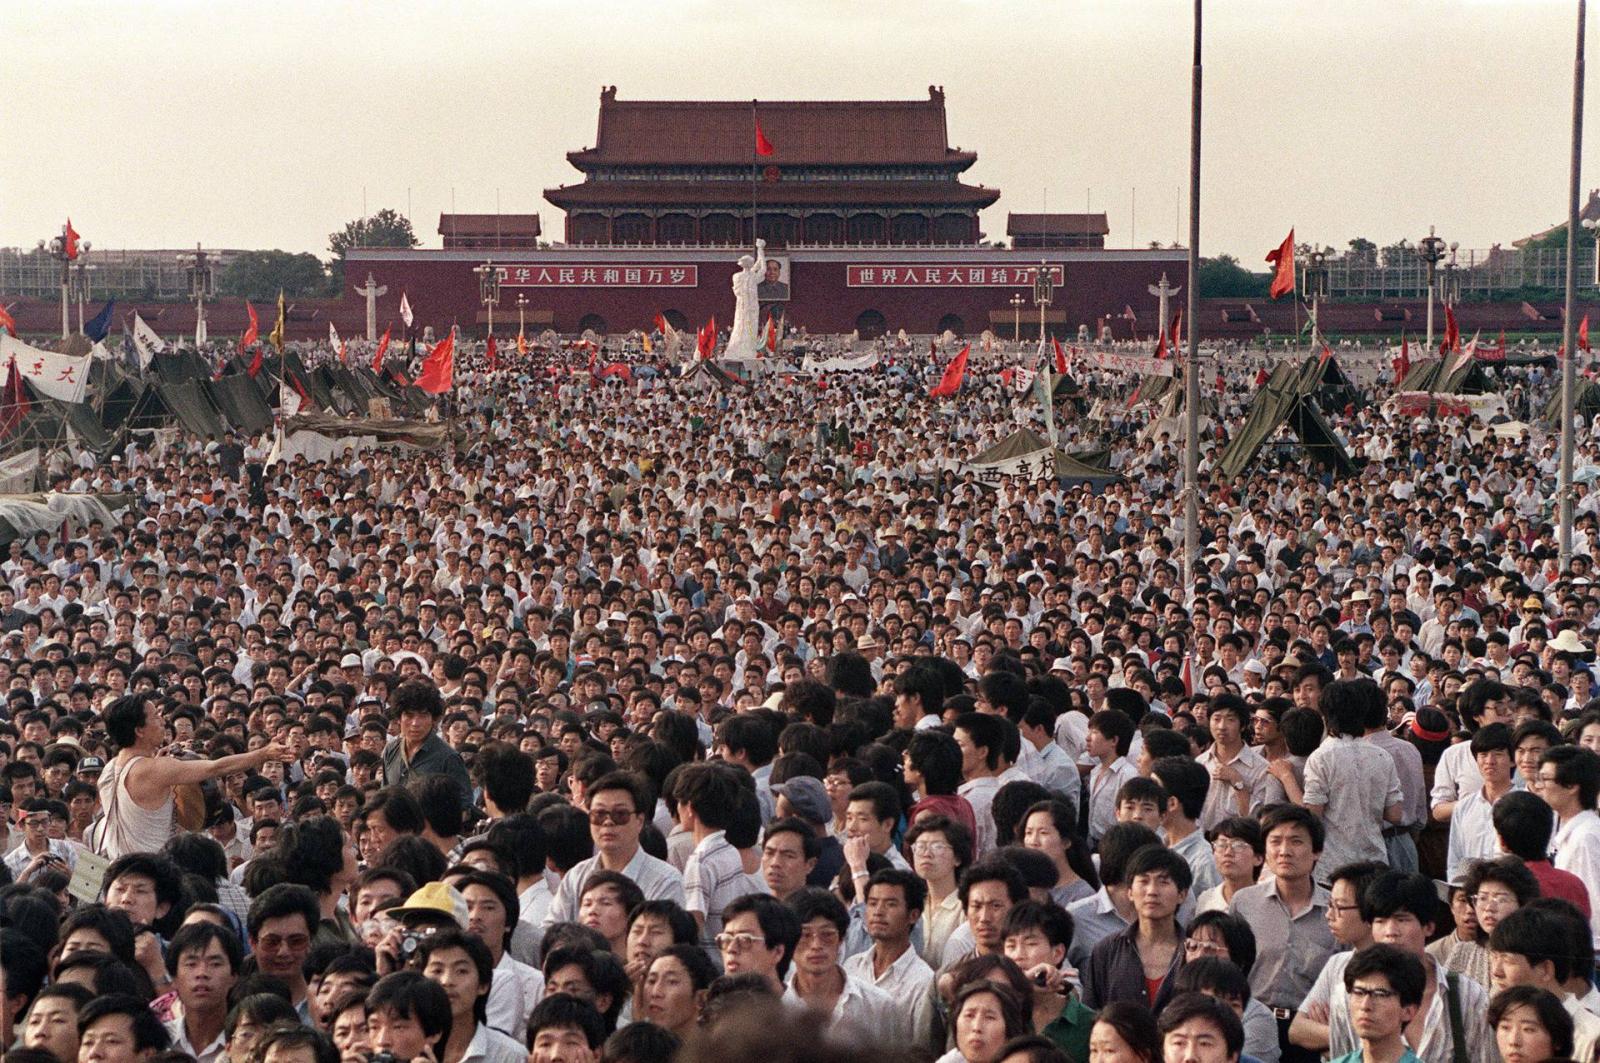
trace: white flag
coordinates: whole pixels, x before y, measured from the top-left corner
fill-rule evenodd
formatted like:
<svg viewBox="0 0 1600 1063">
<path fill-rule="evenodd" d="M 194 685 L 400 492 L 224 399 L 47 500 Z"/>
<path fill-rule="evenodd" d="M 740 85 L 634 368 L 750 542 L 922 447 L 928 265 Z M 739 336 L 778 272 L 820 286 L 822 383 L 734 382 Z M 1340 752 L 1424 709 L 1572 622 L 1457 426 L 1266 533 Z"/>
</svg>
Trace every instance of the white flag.
<svg viewBox="0 0 1600 1063">
<path fill-rule="evenodd" d="M 332 321 L 329 321 L 328 325 L 329 329 L 330 343 L 336 352 L 339 348 L 340 342 L 339 336 Z"/>
<path fill-rule="evenodd" d="M 298 393 L 286 383 L 280 382 L 279 397 L 279 404 L 282 417 L 288 417 L 296 415 L 300 410 L 302 401 Z"/>
<path fill-rule="evenodd" d="M 152 328 L 135 311 L 132 335 L 140 357 L 141 368 L 147 367 L 153 355 L 165 351 L 167 345 Z"/>
<path fill-rule="evenodd" d="M 75 357 L 35 348 L 7 334 L 0 334 L 0 365 L 7 364 L 14 358 L 20 374 L 39 392 L 49 397 L 68 402 L 81 402 L 86 388 L 90 357 Z"/>
<path fill-rule="evenodd" d="M 408 329 L 413 325 L 413 313 L 406 294 L 403 291 L 400 307 L 400 314 Z"/>
</svg>

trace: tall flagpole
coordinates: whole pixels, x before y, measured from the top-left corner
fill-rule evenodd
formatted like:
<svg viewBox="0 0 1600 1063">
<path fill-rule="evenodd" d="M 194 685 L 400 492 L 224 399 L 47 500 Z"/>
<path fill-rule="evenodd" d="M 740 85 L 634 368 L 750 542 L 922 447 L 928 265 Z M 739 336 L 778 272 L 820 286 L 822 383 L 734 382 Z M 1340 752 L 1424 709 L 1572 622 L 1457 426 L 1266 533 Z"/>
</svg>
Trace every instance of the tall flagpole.
<svg viewBox="0 0 1600 1063">
<path fill-rule="evenodd" d="M 1188 288 L 1187 313 L 1189 321 L 1188 350 L 1185 367 L 1184 388 L 1186 420 L 1186 441 L 1184 459 L 1184 574 L 1186 594 L 1192 594 L 1198 568 L 1199 532 L 1198 464 L 1199 460 L 1199 321 L 1198 288 L 1200 209 L 1202 67 L 1202 0 L 1194 0 L 1190 157 L 1190 219 L 1188 247 Z"/>
<path fill-rule="evenodd" d="M 757 174 L 759 163 L 755 133 L 758 127 L 757 102 L 753 97 L 752 102 L 752 130 L 750 141 L 752 152 L 752 162 L 750 192 L 751 196 L 751 217 L 752 221 L 751 238 L 751 246 L 755 247 L 758 236 L 757 201 Z"/>
<path fill-rule="evenodd" d="M 1572 560 L 1573 520 L 1574 425 L 1576 341 L 1575 326 L 1576 246 L 1579 223 L 1579 207 L 1585 55 L 1586 0 L 1579 0 L 1575 52 L 1570 166 L 1568 226 L 1565 261 L 1566 271 L 1564 295 L 1564 341 L 1565 355 L 1561 365 L 1561 422 L 1558 504 L 1558 545 L 1560 570 L 1565 576 Z"/>
</svg>

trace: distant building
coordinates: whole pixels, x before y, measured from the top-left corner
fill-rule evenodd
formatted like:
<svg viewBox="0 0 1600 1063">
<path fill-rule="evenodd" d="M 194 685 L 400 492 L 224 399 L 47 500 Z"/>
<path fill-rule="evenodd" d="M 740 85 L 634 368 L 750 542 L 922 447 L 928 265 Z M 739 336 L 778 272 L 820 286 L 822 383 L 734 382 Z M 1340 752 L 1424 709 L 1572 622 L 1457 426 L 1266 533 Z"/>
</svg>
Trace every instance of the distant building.
<svg viewBox="0 0 1600 1063">
<path fill-rule="evenodd" d="M 752 245 L 752 226 L 771 248 L 828 245 L 976 245 L 981 238 L 977 213 L 997 201 L 1000 190 L 962 183 L 959 176 L 976 162 L 976 153 L 949 146 L 943 89 L 931 86 L 926 101 L 625 101 L 612 86 L 602 90 L 596 146 L 568 153 L 568 161 L 585 175 L 583 182 L 545 191 L 545 199 L 566 212 L 566 243 L 669 246 Z M 770 156 L 756 157 L 754 131 L 757 120 L 774 150 Z"/>
<path fill-rule="evenodd" d="M 538 249 L 541 231 L 539 214 L 441 214 L 438 231 L 443 240 L 443 247 L 448 250 Z"/>
<path fill-rule="evenodd" d="M 1592 189 L 1586 202 L 1580 212 L 1580 224 L 1584 221 L 1593 221 L 1600 222 L 1600 189 Z M 1540 232 L 1513 241 L 1512 247 L 1519 249 L 1548 237 L 1565 227 L 1566 222 L 1563 221 Z"/>
<path fill-rule="evenodd" d="M 1106 213 L 1074 213 L 1020 214 L 1012 213 L 1007 216 L 1007 234 L 1011 239 L 1011 245 L 1015 250 L 1038 249 L 1104 248 L 1109 230 Z"/>
</svg>

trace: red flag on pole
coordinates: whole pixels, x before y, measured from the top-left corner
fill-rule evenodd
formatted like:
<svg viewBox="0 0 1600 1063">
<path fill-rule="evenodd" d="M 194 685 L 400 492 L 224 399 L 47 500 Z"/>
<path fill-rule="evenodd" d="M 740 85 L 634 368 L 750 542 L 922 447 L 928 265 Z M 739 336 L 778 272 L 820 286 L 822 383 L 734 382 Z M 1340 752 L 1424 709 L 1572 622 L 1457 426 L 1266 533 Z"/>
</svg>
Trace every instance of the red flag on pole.
<svg viewBox="0 0 1600 1063">
<path fill-rule="evenodd" d="M 1409 373 L 1410 365 L 1408 341 L 1403 331 L 1402 338 L 1402 345 L 1400 354 L 1394 361 L 1395 379 L 1397 383 Z"/>
<path fill-rule="evenodd" d="M 381 373 L 384 365 L 384 359 L 390 340 L 392 326 L 390 326 L 382 336 L 375 352 L 372 368 L 374 373 Z"/>
<path fill-rule="evenodd" d="M 1294 230 L 1292 229 L 1279 247 L 1268 253 L 1264 260 L 1277 266 L 1269 291 L 1270 298 L 1275 299 L 1294 290 L 1295 286 L 1294 241 Z"/>
<path fill-rule="evenodd" d="M 79 234 L 75 231 L 68 217 L 64 230 L 63 237 L 64 249 L 67 260 L 75 260 L 78 256 Z"/>
<path fill-rule="evenodd" d="M 1177 311 L 1171 326 L 1168 342 L 1171 349 L 1176 353 L 1180 348 L 1180 335 L 1183 316 L 1183 311 L 1181 306 Z"/>
<path fill-rule="evenodd" d="M 421 372 L 415 382 L 418 387 L 430 394 L 440 394 L 450 389 L 453 385 L 453 331 L 436 345 L 424 361 Z"/>
<path fill-rule="evenodd" d="M 1459 349 L 1460 343 L 1459 327 L 1451 306 L 1447 304 L 1445 308 L 1446 323 L 1444 336 L 1440 350 L 1441 355 Z"/>
<path fill-rule="evenodd" d="M 1062 375 L 1066 375 L 1068 371 L 1067 360 L 1063 349 L 1058 339 L 1052 336 L 1052 343 L 1055 362 L 1055 373 Z"/>
<path fill-rule="evenodd" d="M 1581 320 L 1577 333 L 1577 347 L 1583 351 L 1592 353 L 1589 341 L 1589 319 L 1587 313 Z"/>
<path fill-rule="evenodd" d="M 263 365 L 263 351 L 259 346 L 247 368 L 247 375 L 251 378 L 257 377 Z"/>
<path fill-rule="evenodd" d="M 696 349 L 698 357 L 702 359 L 710 359 L 714 353 L 717 333 L 714 315 L 702 328 L 697 335 L 697 344 Z"/>
<path fill-rule="evenodd" d="M 12 316 L 5 307 L 0 306 L 0 325 L 14 337 L 18 336 L 15 322 Z"/>
<path fill-rule="evenodd" d="M 247 300 L 246 305 L 249 323 L 240 340 L 240 349 L 241 353 L 257 342 L 258 338 L 258 321 L 256 313 L 250 303 Z"/>
<path fill-rule="evenodd" d="M 970 344 L 967 344 L 961 351 L 946 367 L 939 383 L 930 393 L 930 397 L 947 397 L 956 394 L 963 381 L 970 352 Z"/>
<path fill-rule="evenodd" d="M 756 156 L 769 157 L 774 154 L 774 146 L 765 135 L 758 118 L 754 118 L 754 148 Z"/>
<path fill-rule="evenodd" d="M 769 314 L 767 324 L 765 346 L 769 353 L 776 354 L 778 347 L 778 335 L 774 317 Z"/>
<path fill-rule="evenodd" d="M 488 337 L 486 345 L 486 355 L 490 372 L 498 371 L 499 367 L 498 360 L 498 353 L 494 336 L 491 333 Z"/>
</svg>

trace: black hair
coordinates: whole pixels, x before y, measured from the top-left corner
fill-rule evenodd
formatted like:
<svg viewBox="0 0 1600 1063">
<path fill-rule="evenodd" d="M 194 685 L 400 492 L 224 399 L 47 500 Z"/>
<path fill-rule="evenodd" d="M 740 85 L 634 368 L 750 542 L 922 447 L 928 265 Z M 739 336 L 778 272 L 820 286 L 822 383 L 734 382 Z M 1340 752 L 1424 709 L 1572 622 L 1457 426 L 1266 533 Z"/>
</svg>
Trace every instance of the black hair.
<svg viewBox="0 0 1600 1063">
<path fill-rule="evenodd" d="M 690 978 L 696 992 L 708 989 L 718 976 L 718 968 L 706 953 L 705 949 L 694 943 L 688 942 L 678 942 L 663 949 L 650 960 L 651 965 L 662 958 L 669 957 L 676 959 L 684 967 Z"/>
<path fill-rule="evenodd" d="M 1389 917 L 1403 911 L 1413 915 L 1421 925 L 1428 926 L 1437 923 L 1440 904 L 1438 894 L 1431 879 L 1419 873 L 1394 871 L 1390 870 L 1375 876 L 1361 893 L 1359 901 L 1361 919 L 1370 924 L 1378 919 Z"/>
<path fill-rule="evenodd" d="M 681 766 L 674 785 L 674 800 L 681 806 L 687 804 L 698 820 L 713 830 L 723 829 L 728 826 L 738 793 L 744 786 L 737 769 L 719 762 L 695 762 Z"/>
<path fill-rule="evenodd" d="M 169 974 L 175 975 L 182 955 L 187 952 L 204 953 L 213 941 L 222 947 L 232 973 L 237 974 L 243 961 L 242 948 L 237 934 L 231 929 L 225 928 L 209 921 L 198 921 L 181 927 L 168 944 L 165 957 L 166 968 Z"/>
<path fill-rule="evenodd" d="M 5 992 L 8 997 L 24 997 L 24 1003 L 13 1012 L 15 1017 L 22 1016 L 31 1005 L 45 981 L 49 966 L 47 954 L 34 940 L 19 930 L 8 927 L 0 929 L 0 950 L 5 956 Z"/>
<path fill-rule="evenodd" d="M 1493 883 L 1504 886 L 1514 894 L 1519 907 L 1539 897 L 1541 892 L 1538 880 L 1519 857 L 1507 856 L 1490 860 L 1476 860 L 1469 862 L 1462 888 L 1469 897 L 1474 896 L 1485 883 Z"/>
<path fill-rule="evenodd" d="M 762 930 L 765 945 L 769 950 L 782 946 L 785 951 L 775 966 L 780 979 L 786 978 L 801 931 L 801 922 L 792 908 L 767 894 L 747 894 L 731 901 L 723 911 L 723 926 L 746 911 L 754 915 Z"/>
<path fill-rule="evenodd" d="M 1556 768 L 1555 781 L 1563 787 L 1577 786 L 1579 792 L 1579 800 L 1584 809 L 1594 809 L 1597 794 L 1600 794 L 1600 757 L 1590 750 L 1579 746 L 1563 745 L 1547 749 L 1541 756 L 1540 765 L 1551 764 Z"/>
<path fill-rule="evenodd" d="M 574 995 L 560 993 L 547 996 L 534 1008 L 528 1018 L 527 1033 L 528 1048 L 532 1048 L 540 1031 L 550 1028 L 563 1029 L 572 1028 L 582 1032 L 591 1051 L 599 1049 L 607 1037 L 607 1022 L 592 1003 Z"/>
<path fill-rule="evenodd" d="M 1565 983 L 1572 975 L 1572 950 L 1568 941 L 1569 923 L 1561 914 L 1541 907 L 1527 906 L 1518 909 L 1501 919 L 1490 935 L 1488 948 L 1492 951 L 1521 955 L 1531 967 L 1547 961 L 1552 965 L 1555 982 Z"/>
<path fill-rule="evenodd" d="M 1264 809 L 1260 818 L 1261 831 L 1264 842 L 1274 829 L 1290 825 L 1300 826 L 1308 833 L 1313 852 L 1321 854 L 1325 843 L 1325 829 L 1320 819 L 1305 807 L 1291 804 L 1277 804 Z"/>
<path fill-rule="evenodd" d="M 1236 1058 L 1243 1052 L 1244 1030 L 1240 1019 L 1229 1005 L 1211 996 L 1192 992 L 1173 996 L 1159 1015 L 1158 1026 L 1163 1038 L 1179 1027 L 1195 1019 L 1211 1021 L 1223 1035 L 1228 1056 Z"/>
<path fill-rule="evenodd" d="M 1022 999 L 1012 987 L 997 981 L 979 978 L 968 982 L 959 989 L 950 1010 L 950 1022 L 953 1031 L 956 1026 L 965 1003 L 970 998 L 984 994 L 992 994 L 1000 1004 L 1005 1027 L 1005 1035 L 1008 1040 L 1028 1033 L 1031 1025 L 1031 1009 L 1024 1006 Z"/>
<path fill-rule="evenodd" d="M 1015 779 L 999 787 L 995 792 L 991 802 L 990 814 L 995 826 L 995 841 L 998 846 L 1007 846 L 1018 840 L 1016 836 L 1017 830 L 1024 822 L 1029 809 L 1042 802 L 1050 800 L 1053 795 L 1049 789 L 1030 779 Z"/>
<path fill-rule="evenodd" d="M 1029 820 L 1035 815 L 1044 814 L 1050 816 L 1054 828 L 1062 840 L 1066 861 L 1071 870 L 1086 882 L 1091 888 L 1098 889 L 1100 885 L 1100 876 L 1086 845 L 1077 830 L 1077 817 L 1073 807 L 1057 797 L 1032 804 L 1023 814 L 1018 824 L 1025 840 Z"/>
<path fill-rule="evenodd" d="M 321 905 L 315 893 L 307 887 L 297 884 L 282 883 L 272 886 L 254 899 L 249 907 L 246 924 L 251 939 L 257 936 L 263 924 L 268 920 L 300 914 L 304 918 L 308 934 L 315 934 L 321 922 Z"/>
<path fill-rule="evenodd" d="M 1070 946 L 1074 931 L 1073 917 L 1061 906 L 1050 901 L 1040 901 L 1030 898 L 1015 903 L 1007 913 L 1003 924 L 1002 939 L 1036 929 L 1043 934 L 1052 946 L 1059 945 L 1065 948 Z"/>
<path fill-rule="evenodd" d="M 1470 752 L 1475 756 L 1486 752 L 1501 751 L 1510 754 L 1514 749 L 1511 729 L 1502 722 L 1481 726 L 1472 736 L 1470 743 Z"/>
<path fill-rule="evenodd" d="M 1088 727 L 1097 731 L 1107 738 L 1115 741 L 1118 757 L 1126 757 L 1131 747 L 1131 741 L 1137 729 L 1135 721 L 1125 713 L 1114 709 L 1104 709 L 1095 713 L 1089 720 Z"/>
<path fill-rule="evenodd" d="M 665 1028 L 647 1021 L 636 1021 L 614 1032 L 604 1041 L 599 1058 L 600 1063 L 670 1063 L 682 1045 L 681 1039 Z"/>
<path fill-rule="evenodd" d="M 479 749 L 474 761 L 478 776 L 481 780 L 485 794 L 502 814 L 507 816 L 525 811 L 534 789 L 534 767 L 532 758 L 510 743 L 497 741 L 488 743 Z"/>
<path fill-rule="evenodd" d="M 1102 885 L 1124 885 L 1128 882 L 1126 871 L 1129 859 L 1137 851 L 1147 846 L 1160 844 L 1158 836 L 1144 824 L 1128 822 L 1113 824 L 1100 839 L 1099 850 L 1100 861 L 1099 868 Z"/>
<path fill-rule="evenodd" d="M 955 857 L 955 870 L 957 878 L 974 860 L 975 845 L 972 833 L 963 823 L 941 814 L 922 815 L 908 830 L 904 839 L 905 851 L 910 852 L 915 842 L 927 833 L 940 833 L 951 846 Z"/>
<path fill-rule="evenodd" d="M 417 834 L 402 834 L 383 848 L 373 861 L 373 867 L 390 867 L 402 870 L 418 883 L 425 883 L 441 878 L 448 866 L 446 857 L 433 843 Z"/>
<path fill-rule="evenodd" d="M 128 994 L 115 994 L 95 998 L 78 1011 L 78 1030 L 80 1039 L 94 1023 L 107 1016 L 123 1015 L 128 1017 L 134 1038 L 134 1052 L 162 1051 L 168 1048 L 171 1041 L 166 1029 L 144 999 Z M 7 992 L 11 993 L 9 960 L 6 974 L 8 975 Z"/>
<path fill-rule="evenodd" d="M 479 978 L 479 992 L 474 1005 L 474 1016 L 479 1023 L 486 1023 L 487 998 L 494 976 L 494 960 L 488 945 L 475 935 L 466 932 L 457 927 L 444 927 L 421 939 L 416 950 L 418 969 L 425 971 L 430 957 L 436 952 L 452 948 L 461 949 L 474 964 Z"/>
<path fill-rule="evenodd" d="M 1520 1007 L 1530 1007 L 1549 1036 L 1553 1058 L 1566 1058 L 1572 1056 L 1574 1047 L 1574 1021 L 1558 996 L 1546 990 L 1532 985 L 1520 985 L 1507 988 L 1496 994 L 1489 1002 L 1487 1013 L 1487 1025 L 1492 1033 L 1509 1012 Z"/>
<path fill-rule="evenodd" d="M 912 770 L 921 776 L 924 782 L 923 791 L 928 796 L 955 794 L 962 781 L 962 755 L 959 745 L 954 738 L 941 730 L 926 729 L 913 732 L 906 746 L 904 754 Z"/>
<path fill-rule="evenodd" d="M 601 1014 L 606 1027 L 605 1034 L 615 1027 L 616 1021 L 631 989 L 631 983 L 620 958 L 605 948 L 590 949 L 576 946 L 562 946 L 547 953 L 543 959 L 543 971 L 548 983 L 562 967 L 578 966 L 597 997 L 603 995 L 609 998 L 608 1007 Z"/>
<path fill-rule="evenodd" d="M 1364 734 L 1375 707 L 1380 719 L 1384 716 L 1385 697 L 1382 690 L 1375 681 L 1364 676 L 1353 680 L 1336 680 L 1323 687 L 1318 702 L 1325 718 L 1341 736 L 1356 738 Z"/>
<path fill-rule="evenodd" d="M 502 947 L 508 947 L 521 915 L 520 899 L 513 883 L 503 875 L 493 872 L 473 871 L 456 878 L 455 888 L 464 894 L 466 888 L 476 886 L 487 889 L 494 893 L 505 911 L 505 938 Z"/>
<path fill-rule="evenodd" d="M 926 883 L 913 872 L 891 867 L 873 873 L 863 891 L 863 897 L 868 898 L 874 886 L 897 886 L 901 888 L 904 901 L 908 910 L 914 912 L 922 911 L 926 902 L 927 890 Z"/>
<path fill-rule="evenodd" d="M 441 1058 L 453 1025 L 451 1005 L 443 988 L 416 971 L 404 970 L 384 976 L 375 983 L 367 997 L 366 1010 L 368 1015 L 385 1010 L 403 1018 L 414 1018 L 432 1045 L 437 1056 Z"/>
<path fill-rule="evenodd" d="M 406 788 L 416 799 L 424 821 L 434 834 L 442 838 L 453 838 L 461 832 L 464 811 L 462 790 L 459 784 L 448 775 L 428 773 L 415 776 L 407 781 Z"/>
<path fill-rule="evenodd" d="M 1213 909 L 1196 915 L 1186 929 L 1186 937 L 1193 937 L 1197 931 L 1209 927 L 1215 929 L 1226 946 L 1230 961 L 1246 972 L 1252 971 L 1257 955 L 1257 946 L 1254 931 L 1245 919 L 1226 911 Z"/>
<path fill-rule="evenodd" d="M 284 823 L 272 852 L 264 855 L 282 864 L 288 882 L 300 884 L 319 894 L 331 892 L 334 878 L 344 871 L 345 832 L 338 820 L 328 815 L 316 815 Z"/>
<path fill-rule="evenodd" d="M 825 919 L 834 926 L 842 938 L 847 933 L 850 923 L 850 916 L 843 903 L 833 893 L 818 887 L 804 887 L 795 896 L 786 902 L 792 907 L 803 929 L 806 923 L 817 918 Z"/>
<path fill-rule="evenodd" d="M 971 864 L 960 877 L 958 887 L 958 897 L 964 909 L 972 887 L 983 882 L 997 881 L 1005 884 L 1010 902 L 1014 904 L 1028 897 L 1027 883 L 1019 869 L 1010 862 L 991 857 Z"/>
<path fill-rule="evenodd" d="M 539 817 L 524 811 L 518 811 L 494 822 L 488 829 L 486 836 L 489 841 L 502 846 L 517 859 L 516 877 L 520 880 L 542 874 L 545 868 L 547 856 L 545 835 Z"/>
<path fill-rule="evenodd" d="M 1212 956 L 1203 956 L 1185 960 L 1176 973 L 1173 988 L 1175 994 L 1198 992 L 1219 998 L 1231 1004 L 1236 1002 L 1241 1008 L 1249 1003 L 1251 996 L 1249 979 L 1233 960 Z"/>
<path fill-rule="evenodd" d="M 103 712 L 102 717 L 108 737 L 119 749 L 131 747 L 137 740 L 137 731 L 145 726 L 147 715 L 147 704 L 154 699 L 153 694 L 141 692 L 124 695 L 112 701 Z"/>
<path fill-rule="evenodd" d="M 1550 837 L 1553 831 L 1553 818 L 1548 805 L 1540 798 L 1525 790 L 1512 790 L 1495 802 L 1492 811 L 1493 824 L 1501 844 L 1508 852 L 1526 861 L 1544 860 L 1547 856 Z"/>
<path fill-rule="evenodd" d="M 181 872 L 176 864 L 166 856 L 156 853 L 136 852 L 124 855 L 114 860 L 106 870 L 103 880 L 103 889 L 108 892 L 117 879 L 130 874 L 136 874 L 149 878 L 154 885 L 157 905 L 166 904 L 169 911 L 155 920 L 159 926 L 168 923 L 184 903 Z"/>
<path fill-rule="evenodd" d="M 695 944 L 699 939 L 699 929 L 693 915 L 676 902 L 666 899 L 648 899 L 630 908 L 627 923 L 630 930 L 636 921 L 644 916 L 660 919 L 667 923 L 675 944 Z"/>
<path fill-rule="evenodd" d="M 373 814 L 381 813 L 385 821 L 394 832 L 401 834 L 421 834 L 426 821 L 416 796 L 407 788 L 400 786 L 388 786 L 369 795 L 363 805 L 361 813 L 363 819 L 370 819 Z"/>
<path fill-rule="evenodd" d="M 1172 850 L 1158 844 L 1138 849 L 1129 859 L 1124 871 L 1124 880 L 1127 884 L 1140 875 L 1166 873 L 1181 892 L 1187 892 L 1193 883 L 1193 870 L 1185 859 Z"/>
<path fill-rule="evenodd" d="M 274 1026 L 265 1031 L 256 1046 L 253 1054 L 255 1058 L 265 1060 L 271 1047 L 282 1046 L 289 1049 L 306 1048 L 311 1051 L 313 1063 L 339 1063 L 341 1056 L 328 1034 L 313 1026 L 283 1024 Z"/>
<path fill-rule="evenodd" d="M 1200 818 L 1211 783 L 1209 773 L 1198 762 L 1186 756 L 1162 757 L 1153 763 L 1152 772 L 1171 799 L 1176 798 L 1185 818 L 1192 821 Z"/>
<path fill-rule="evenodd" d="M 1358 979 L 1378 975 L 1384 976 L 1397 996 L 1402 1006 L 1420 1006 L 1426 986 L 1426 974 L 1421 960 L 1413 953 L 1386 944 L 1373 944 L 1354 953 L 1346 967 L 1343 980 L 1347 991 L 1353 988 Z"/>
</svg>

